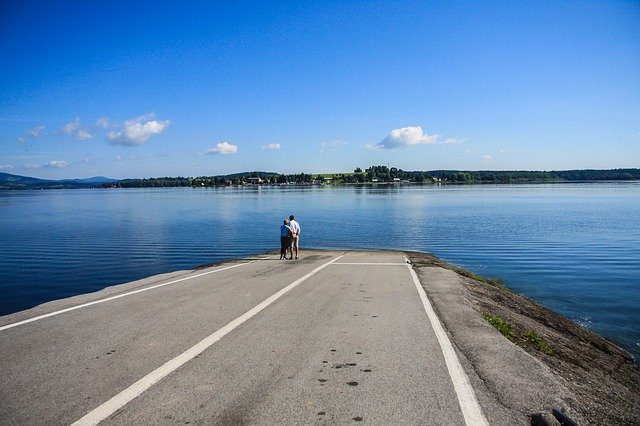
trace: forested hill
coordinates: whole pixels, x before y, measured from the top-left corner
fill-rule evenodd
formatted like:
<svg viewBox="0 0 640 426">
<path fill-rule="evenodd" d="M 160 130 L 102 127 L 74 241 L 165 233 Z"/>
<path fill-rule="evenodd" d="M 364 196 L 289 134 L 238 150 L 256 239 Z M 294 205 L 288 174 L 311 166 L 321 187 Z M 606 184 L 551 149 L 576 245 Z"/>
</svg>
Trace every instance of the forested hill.
<svg viewBox="0 0 640 426">
<path fill-rule="evenodd" d="M 47 180 L 4 173 L 0 173 L 0 189 L 75 189 L 84 188 L 101 187 L 105 184 L 117 181 L 116 180 L 100 176 L 82 179 Z"/>
</svg>

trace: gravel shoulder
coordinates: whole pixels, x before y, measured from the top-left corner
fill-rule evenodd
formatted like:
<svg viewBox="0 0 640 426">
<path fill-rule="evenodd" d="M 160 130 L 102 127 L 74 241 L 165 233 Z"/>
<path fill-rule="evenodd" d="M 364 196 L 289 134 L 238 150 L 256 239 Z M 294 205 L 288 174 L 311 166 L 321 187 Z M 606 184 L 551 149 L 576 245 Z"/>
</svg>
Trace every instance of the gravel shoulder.
<svg viewBox="0 0 640 426">
<path fill-rule="evenodd" d="M 451 337 L 462 361 L 469 368 L 470 378 L 481 403 L 485 405 L 498 404 L 527 416 L 533 424 L 540 420 L 553 425 L 552 409 L 561 410 L 571 419 L 580 424 L 640 424 L 640 369 L 630 354 L 598 335 L 574 323 L 561 315 L 509 290 L 496 281 L 488 280 L 449 264 L 429 254 L 407 253 L 437 313 Z M 509 423 L 496 418 L 490 419 L 492 424 Z"/>
</svg>

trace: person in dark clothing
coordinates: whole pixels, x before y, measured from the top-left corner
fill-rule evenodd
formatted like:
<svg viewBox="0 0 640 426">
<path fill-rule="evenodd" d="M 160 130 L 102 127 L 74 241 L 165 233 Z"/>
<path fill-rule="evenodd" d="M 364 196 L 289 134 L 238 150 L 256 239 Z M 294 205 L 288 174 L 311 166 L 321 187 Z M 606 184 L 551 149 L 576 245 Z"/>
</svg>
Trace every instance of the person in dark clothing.
<svg viewBox="0 0 640 426">
<path fill-rule="evenodd" d="M 293 252 L 291 251 L 291 238 L 292 234 L 291 230 L 289 226 L 289 222 L 285 219 L 282 224 L 280 228 L 280 233 L 281 247 L 280 260 L 287 259 L 287 248 L 292 252 L 290 258 L 293 258 Z"/>
</svg>

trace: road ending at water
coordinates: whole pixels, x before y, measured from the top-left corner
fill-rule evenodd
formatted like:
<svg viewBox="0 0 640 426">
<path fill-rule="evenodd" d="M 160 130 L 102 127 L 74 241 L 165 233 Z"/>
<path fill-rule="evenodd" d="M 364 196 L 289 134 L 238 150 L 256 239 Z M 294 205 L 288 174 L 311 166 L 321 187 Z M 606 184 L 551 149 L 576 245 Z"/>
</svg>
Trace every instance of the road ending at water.
<svg viewBox="0 0 640 426">
<path fill-rule="evenodd" d="M 464 276 L 469 274 L 426 254 L 390 252 L 347 252 L 305 251 L 305 257 L 295 262 L 281 262 L 269 255 L 200 270 L 158 277 L 52 303 L 0 319 L 1 368 L 6 372 L 1 379 L 0 422 L 47 422 L 93 424 L 105 419 L 128 423 L 148 421 L 257 422 L 309 422 L 319 419 L 338 423 L 359 419 L 384 422 L 411 422 L 427 416 L 434 422 L 448 424 L 504 423 L 527 424 L 536 416 L 551 418 L 553 409 L 559 409 L 578 422 L 633 423 L 638 417 L 638 370 L 623 351 L 584 329 L 569 329 L 569 321 L 506 290 Z M 572 340 L 589 343 L 600 362 L 586 365 L 571 364 Z M 498 316 L 511 326 L 513 344 L 487 322 Z M 513 319 L 527 312 L 526 331 Z"/>
</svg>

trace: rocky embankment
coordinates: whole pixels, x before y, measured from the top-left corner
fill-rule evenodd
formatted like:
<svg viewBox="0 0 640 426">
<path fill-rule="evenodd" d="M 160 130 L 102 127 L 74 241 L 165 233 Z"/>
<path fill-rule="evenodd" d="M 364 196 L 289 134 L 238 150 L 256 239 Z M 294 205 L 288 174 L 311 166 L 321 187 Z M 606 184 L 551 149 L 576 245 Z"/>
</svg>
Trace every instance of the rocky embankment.
<svg viewBox="0 0 640 426">
<path fill-rule="evenodd" d="M 540 421 L 549 425 L 557 421 L 552 414 L 554 409 L 561 410 L 571 419 L 580 424 L 640 424 L 640 369 L 630 354 L 598 335 L 523 296 L 514 293 L 503 286 L 499 281 L 485 279 L 427 254 L 407 253 L 444 326 L 452 337 L 462 361 L 471 367 L 478 377 L 471 377 L 474 386 L 479 385 L 500 404 L 529 416 L 533 423 Z M 454 279 L 444 280 L 437 277 L 455 273 Z"/>
</svg>

